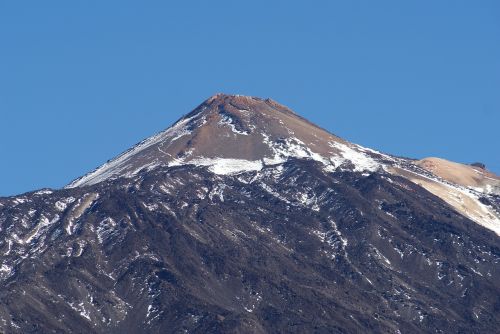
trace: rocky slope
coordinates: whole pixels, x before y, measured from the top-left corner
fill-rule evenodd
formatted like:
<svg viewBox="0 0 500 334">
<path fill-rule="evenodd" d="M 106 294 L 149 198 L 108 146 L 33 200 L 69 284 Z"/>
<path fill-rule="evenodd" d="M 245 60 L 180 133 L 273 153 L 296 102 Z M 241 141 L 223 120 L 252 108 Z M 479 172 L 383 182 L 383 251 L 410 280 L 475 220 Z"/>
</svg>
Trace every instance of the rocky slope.
<svg viewBox="0 0 500 334">
<path fill-rule="evenodd" d="M 494 187 L 460 182 L 420 161 L 398 158 L 347 142 L 314 125 L 274 101 L 220 94 L 212 97 L 167 130 L 152 137 L 61 190 L 42 190 L 0 200 L 0 329 L 7 333 L 125 333 L 228 332 L 232 333 L 459 332 L 468 333 L 495 332 L 500 324 L 499 307 L 500 283 L 499 196 Z"/>
</svg>

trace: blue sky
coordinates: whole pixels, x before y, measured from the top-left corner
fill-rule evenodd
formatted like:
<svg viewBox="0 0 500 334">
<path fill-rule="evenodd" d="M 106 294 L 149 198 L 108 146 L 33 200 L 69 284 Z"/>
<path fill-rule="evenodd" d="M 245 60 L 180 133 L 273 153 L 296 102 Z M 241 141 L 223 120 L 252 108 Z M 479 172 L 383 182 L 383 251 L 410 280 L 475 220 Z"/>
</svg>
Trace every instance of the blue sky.
<svg viewBox="0 0 500 334">
<path fill-rule="evenodd" d="M 0 9 L 0 195 L 11 195 L 43 187 L 61 187 L 146 137 L 165 128 L 214 93 L 220 92 L 270 97 L 334 133 L 354 142 L 394 154 L 418 158 L 437 156 L 461 162 L 481 161 L 500 175 L 500 1 L 258 1 L 1 1 Z"/>
</svg>

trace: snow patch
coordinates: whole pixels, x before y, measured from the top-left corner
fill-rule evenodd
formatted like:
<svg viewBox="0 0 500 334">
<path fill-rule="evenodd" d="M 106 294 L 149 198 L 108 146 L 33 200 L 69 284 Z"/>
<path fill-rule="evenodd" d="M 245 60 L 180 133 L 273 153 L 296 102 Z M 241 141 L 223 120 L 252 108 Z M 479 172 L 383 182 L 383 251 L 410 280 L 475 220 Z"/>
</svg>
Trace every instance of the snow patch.
<svg viewBox="0 0 500 334">
<path fill-rule="evenodd" d="M 110 217 L 103 219 L 98 225 L 97 228 L 97 235 L 98 241 L 101 245 L 102 244 L 104 240 L 111 236 L 113 232 L 116 225 L 117 225 L 115 221 Z"/>
<path fill-rule="evenodd" d="M 258 160 L 254 161 L 242 159 L 209 158 L 202 157 L 185 162 L 185 161 L 179 159 L 169 164 L 169 166 L 187 165 L 204 166 L 208 166 L 208 169 L 215 174 L 222 175 L 231 175 L 251 171 L 257 171 L 262 170 L 263 166 L 262 162 Z"/>
<path fill-rule="evenodd" d="M 13 274 L 13 268 L 5 264 L 2 264 L 1 268 L 0 266 L 0 279 L 5 279 L 9 277 Z"/>
<path fill-rule="evenodd" d="M 376 171 L 381 167 L 380 163 L 379 163 L 366 153 L 358 151 L 344 144 L 337 142 L 329 142 L 329 146 L 340 151 L 340 155 L 330 157 L 330 161 L 334 164 L 336 168 L 340 167 L 343 163 L 347 161 L 351 162 L 354 166 L 354 171 L 359 172 L 368 171 L 372 172 Z"/>
<path fill-rule="evenodd" d="M 68 205 L 72 203 L 76 200 L 74 197 L 70 197 L 59 200 L 55 204 L 55 206 L 57 210 L 61 212 L 65 211 Z"/>
<path fill-rule="evenodd" d="M 241 131 L 236 128 L 236 124 L 234 120 L 229 114 L 225 113 L 221 114 L 220 113 L 221 119 L 218 123 L 220 125 L 224 126 L 228 126 L 230 127 L 232 132 L 239 135 L 249 135 L 250 133 L 246 131 Z"/>
</svg>

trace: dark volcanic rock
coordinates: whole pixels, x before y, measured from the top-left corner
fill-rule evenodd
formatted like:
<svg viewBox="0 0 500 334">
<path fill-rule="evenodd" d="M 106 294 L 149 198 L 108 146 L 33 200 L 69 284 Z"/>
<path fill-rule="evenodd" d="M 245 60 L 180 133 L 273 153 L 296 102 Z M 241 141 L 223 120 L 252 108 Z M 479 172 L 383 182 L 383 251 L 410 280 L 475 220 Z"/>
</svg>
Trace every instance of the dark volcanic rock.
<svg viewBox="0 0 500 334">
<path fill-rule="evenodd" d="M 480 168 L 484 170 L 486 169 L 486 165 L 484 163 L 476 162 L 474 163 L 469 164 L 471 165 L 471 166 Z"/>
<path fill-rule="evenodd" d="M 500 325 L 500 248 L 497 234 L 455 212 L 448 204 L 408 179 L 379 170 L 360 172 L 347 164 L 329 171 L 317 160 L 291 158 L 284 162 L 263 167 L 259 170 L 223 175 L 213 173 L 210 168 L 191 164 L 144 169 L 132 176 L 109 179 L 92 185 L 52 191 L 40 191 L 0 200 L 0 327 L 4 333 L 317 333 L 417 333 L 495 333 Z M 247 131 L 244 125 L 235 125 L 237 131 Z"/>
</svg>

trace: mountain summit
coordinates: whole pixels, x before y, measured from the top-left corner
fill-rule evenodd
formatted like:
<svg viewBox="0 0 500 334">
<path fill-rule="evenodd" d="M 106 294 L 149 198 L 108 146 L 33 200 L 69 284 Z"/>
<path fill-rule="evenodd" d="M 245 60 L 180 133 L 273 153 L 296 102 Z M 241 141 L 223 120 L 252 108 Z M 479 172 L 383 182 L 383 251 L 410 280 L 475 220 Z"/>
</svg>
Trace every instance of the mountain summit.
<svg viewBox="0 0 500 334">
<path fill-rule="evenodd" d="M 270 99 L 237 95 L 215 94 L 169 128 L 147 139 L 88 174 L 72 182 L 67 188 L 86 186 L 121 177 L 129 178 L 158 167 L 186 165 L 207 166 L 212 173 L 223 175 L 262 170 L 265 166 L 276 166 L 292 158 L 313 160 L 320 163 L 325 171 L 344 170 L 367 173 L 379 170 L 404 177 L 419 184 L 435 195 L 440 197 L 464 215 L 500 234 L 500 213 L 480 201 L 483 193 L 500 195 L 500 178 L 484 170 L 470 166 L 451 162 L 441 159 L 429 158 L 418 161 L 392 156 L 348 142 L 311 123 L 288 108 Z"/>
<path fill-rule="evenodd" d="M 104 180 L 120 177 L 130 177 L 145 169 L 150 169 L 160 165 L 167 166 L 190 164 L 210 166 L 212 171 L 219 173 L 232 173 L 248 170 L 261 170 L 263 166 L 280 164 L 290 157 L 318 159 L 328 164 L 329 157 L 336 156 L 343 149 L 350 149 L 345 141 L 329 133 L 299 116 L 286 107 L 271 100 L 245 96 L 218 94 L 211 97 L 168 129 L 140 143 L 128 151 L 100 167 L 93 172 L 71 183 L 68 187 L 72 187 L 95 184 Z"/>
<path fill-rule="evenodd" d="M 495 333 L 500 325 L 499 305 L 500 285 L 500 179 L 480 166 L 470 166 L 435 158 L 416 160 L 397 157 L 351 143 L 323 130 L 271 99 L 219 94 L 212 97 L 164 131 L 144 141 L 60 190 L 44 189 L 0 200 L 0 333 L 268 333 Z"/>
</svg>

